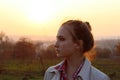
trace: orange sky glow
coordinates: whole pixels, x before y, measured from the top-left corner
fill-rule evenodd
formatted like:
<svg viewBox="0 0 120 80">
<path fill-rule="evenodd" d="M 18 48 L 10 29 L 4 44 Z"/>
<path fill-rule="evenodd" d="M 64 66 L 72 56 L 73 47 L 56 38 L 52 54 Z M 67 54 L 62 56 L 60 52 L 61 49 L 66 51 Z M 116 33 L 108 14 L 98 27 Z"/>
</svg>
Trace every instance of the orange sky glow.
<svg viewBox="0 0 120 80">
<path fill-rule="evenodd" d="M 0 31 L 6 32 L 5 33 L 6 35 L 11 36 L 28 36 L 32 39 L 38 39 L 47 37 L 50 39 L 55 39 L 55 37 L 59 28 L 60 24 L 67 20 L 72 19 L 79 19 L 85 21 L 89 21 L 92 27 L 92 32 L 95 38 L 96 39 L 100 37 L 101 38 L 108 36 L 106 37 L 120 37 L 120 0 L 0 0 Z"/>
</svg>

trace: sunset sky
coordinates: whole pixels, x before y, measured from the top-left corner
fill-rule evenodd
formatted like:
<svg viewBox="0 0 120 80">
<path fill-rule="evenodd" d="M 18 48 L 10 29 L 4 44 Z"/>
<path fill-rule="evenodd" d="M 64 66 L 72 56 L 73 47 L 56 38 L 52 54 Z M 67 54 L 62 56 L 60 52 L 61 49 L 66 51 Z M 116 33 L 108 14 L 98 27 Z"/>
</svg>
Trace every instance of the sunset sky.
<svg viewBox="0 0 120 80">
<path fill-rule="evenodd" d="M 61 23 L 62 23 L 67 20 L 72 19 L 79 19 L 85 21 L 89 21 L 92 27 L 92 32 L 96 40 L 97 38 L 112 37 L 119 37 L 120 35 L 120 0 L 0 0 L 0 32 L 3 31 L 6 35 L 11 36 L 20 36 L 18 37 L 24 36 L 28 36 L 33 39 L 40 39 L 44 38 L 49 39 L 55 38 L 58 29 Z"/>
</svg>

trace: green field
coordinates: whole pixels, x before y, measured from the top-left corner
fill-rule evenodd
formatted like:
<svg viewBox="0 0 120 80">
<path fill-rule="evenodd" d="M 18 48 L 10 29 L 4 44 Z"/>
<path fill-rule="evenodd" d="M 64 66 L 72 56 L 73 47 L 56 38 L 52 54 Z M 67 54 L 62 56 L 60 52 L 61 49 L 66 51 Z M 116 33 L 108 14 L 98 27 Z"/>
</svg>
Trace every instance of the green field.
<svg viewBox="0 0 120 80">
<path fill-rule="evenodd" d="M 26 63 L 28 64 L 24 63 L 18 63 L 14 61 L 9 62 L 2 64 L 0 64 L 0 80 L 43 80 L 44 71 L 45 70 L 50 66 L 55 64 L 61 61 L 62 60 L 44 60 L 44 67 L 45 65 L 44 69 L 43 69 L 42 65 L 37 62 L 30 64 Z M 120 60 L 118 61 L 119 60 L 107 59 L 96 59 L 92 61 L 92 65 L 93 65 L 108 75 L 111 76 L 112 80 L 120 80 Z"/>
</svg>

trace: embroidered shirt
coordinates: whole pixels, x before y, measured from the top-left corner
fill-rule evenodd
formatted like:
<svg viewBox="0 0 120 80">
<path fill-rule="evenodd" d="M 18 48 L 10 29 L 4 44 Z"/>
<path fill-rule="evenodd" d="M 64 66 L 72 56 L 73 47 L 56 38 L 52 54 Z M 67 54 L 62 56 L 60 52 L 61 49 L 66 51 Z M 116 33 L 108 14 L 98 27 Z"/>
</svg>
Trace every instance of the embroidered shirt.
<svg viewBox="0 0 120 80">
<path fill-rule="evenodd" d="M 65 70 L 66 68 L 67 61 L 65 60 L 62 64 L 55 67 L 55 69 L 59 71 L 60 73 L 60 80 L 68 80 L 67 75 Z M 76 80 L 77 76 L 78 78 L 78 73 L 79 73 L 84 63 L 84 59 L 82 62 L 82 63 L 75 72 L 74 71 L 72 78 L 73 76 L 73 80 Z M 80 76 L 81 80 L 83 79 L 81 78 Z"/>
<path fill-rule="evenodd" d="M 110 80 L 110 78 L 105 74 L 96 68 L 92 66 L 90 61 L 89 60 L 85 58 L 82 68 L 78 74 L 77 73 L 77 77 L 78 75 L 77 80 Z M 61 77 L 60 72 L 61 71 L 56 70 L 60 68 L 60 67 L 58 66 L 63 65 L 64 61 L 63 61 L 61 62 L 56 65 L 49 67 L 46 71 L 44 76 L 44 80 L 60 80 L 60 75 Z"/>
</svg>

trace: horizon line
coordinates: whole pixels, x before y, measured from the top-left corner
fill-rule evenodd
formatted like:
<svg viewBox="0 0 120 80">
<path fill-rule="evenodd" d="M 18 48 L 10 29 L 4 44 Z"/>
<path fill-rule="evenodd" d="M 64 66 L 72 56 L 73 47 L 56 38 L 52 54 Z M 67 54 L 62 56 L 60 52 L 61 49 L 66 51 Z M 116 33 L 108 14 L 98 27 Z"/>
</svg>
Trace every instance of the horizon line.
<svg viewBox="0 0 120 80">
<path fill-rule="evenodd" d="M 35 40 L 40 41 L 38 40 L 43 41 L 49 41 L 47 40 L 51 41 L 55 41 L 56 40 L 56 36 L 51 36 L 45 35 L 41 36 L 43 35 L 9 35 L 8 37 L 11 39 L 16 41 L 20 39 L 21 38 L 27 38 L 33 40 L 37 41 Z M 111 39 L 120 39 L 120 36 L 94 36 L 94 40 L 98 40 Z"/>
</svg>

